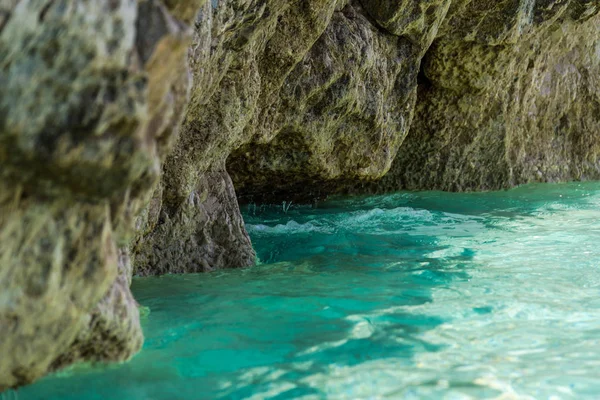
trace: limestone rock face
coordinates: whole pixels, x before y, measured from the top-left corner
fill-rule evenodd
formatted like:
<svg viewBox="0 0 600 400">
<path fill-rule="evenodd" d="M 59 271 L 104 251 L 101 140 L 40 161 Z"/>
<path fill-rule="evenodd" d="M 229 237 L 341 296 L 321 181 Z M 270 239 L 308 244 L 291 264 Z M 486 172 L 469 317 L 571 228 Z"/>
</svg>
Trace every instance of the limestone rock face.
<svg viewBox="0 0 600 400">
<path fill-rule="evenodd" d="M 182 0 L 0 0 L 0 389 L 26 384 L 53 370 L 78 361 L 122 361 L 138 351 L 143 340 L 137 306 L 129 289 L 132 275 L 195 272 L 252 265 L 255 257 L 237 202 L 305 201 L 340 192 L 392 191 L 405 188 L 459 190 L 497 189 L 533 181 L 600 179 L 600 3 L 596 0 Z"/>
<path fill-rule="evenodd" d="M 406 37 L 415 43 L 421 45 L 422 50 L 426 50 L 437 35 L 440 25 L 444 19 L 453 0 L 423 0 L 419 1 L 407 0 L 398 1 L 380 0 L 362 0 L 361 2 L 369 14 L 376 22 L 380 26 L 396 36 L 401 36 Z"/>
<path fill-rule="evenodd" d="M 5 196 L 14 189 L 2 185 L 2 217 L 0 239 L 2 243 L 0 258 L 2 265 L 0 280 L 2 287 L 0 306 L 0 353 L 0 384 L 4 388 L 29 382 L 46 373 L 51 367 L 55 360 L 68 350 L 78 334 L 86 329 L 95 307 L 117 276 L 117 252 L 107 204 L 71 204 L 68 208 L 59 202 L 40 202 L 22 198 L 18 190 L 14 196 Z M 103 348 L 102 341 L 94 345 Z M 126 339 L 135 341 L 137 337 L 133 336 Z M 137 335 L 139 340 L 141 333 L 138 328 Z"/>
<path fill-rule="evenodd" d="M 248 266 L 254 263 L 255 255 L 238 208 L 238 204 L 231 180 L 225 171 L 206 172 L 178 212 L 171 213 L 167 210 L 162 210 L 160 217 L 151 233 L 147 235 L 135 249 L 136 253 L 137 274 L 142 276 L 171 273 L 205 272 L 224 267 Z M 170 215 L 174 216 L 172 221 Z"/>
<path fill-rule="evenodd" d="M 137 306 L 129 290 L 131 270 L 126 250 L 134 234 L 134 219 L 145 205 L 160 174 L 160 163 L 178 129 L 180 117 L 187 100 L 188 79 L 186 56 L 189 41 L 186 26 L 170 15 L 167 8 L 158 1 L 137 2 L 113 0 L 86 1 L 4 0 L 0 2 L 0 384 L 0 390 L 30 382 L 52 370 L 76 361 L 120 361 L 128 358 L 140 349 L 143 340 Z"/>
<path fill-rule="evenodd" d="M 154 213 L 147 217 L 156 223 L 136 244 L 135 270 L 144 275 L 172 272 L 202 271 L 225 267 L 241 267 L 253 264 L 255 256 L 243 224 L 230 178 L 225 170 L 225 162 L 232 150 L 250 141 L 257 135 L 269 136 L 263 140 L 271 140 L 274 135 L 263 129 L 253 130 L 259 124 L 274 124 L 277 110 L 272 108 L 272 103 L 281 102 L 279 91 L 286 77 L 325 29 L 336 7 L 336 1 L 324 0 L 305 2 L 291 2 L 279 0 L 254 0 L 210 2 L 202 7 L 195 22 L 196 29 L 189 55 L 189 61 L 193 76 L 192 95 L 182 127 L 182 134 L 174 149 L 165 162 L 160 192 L 155 195 Z"/>
<path fill-rule="evenodd" d="M 597 14 L 600 8 L 597 2 L 562 1 L 528 2 L 501 2 L 487 12 L 476 9 L 469 14 L 469 5 L 451 9 L 449 18 L 442 28 L 443 36 L 436 40 L 423 59 L 423 81 L 419 88 L 419 98 L 411 131 L 400 150 L 388 175 L 378 183 L 369 185 L 369 190 L 387 191 L 401 189 L 484 190 L 501 189 L 524 183 L 600 179 L 600 18 Z"/>
<path fill-rule="evenodd" d="M 362 7 L 356 2 L 352 2 L 334 13 L 328 26 L 318 40 L 285 79 L 278 95 L 279 101 L 268 106 L 276 109 L 268 112 L 274 115 L 266 124 L 253 126 L 254 138 L 229 156 L 228 168 L 233 175 L 236 188 L 242 196 L 253 195 L 259 200 L 270 201 L 295 190 L 298 185 L 306 185 L 309 189 L 311 182 L 334 180 L 373 179 L 380 177 L 387 171 L 410 126 L 416 97 L 416 80 L 419 64 L 419 48 L 408 40 L 383 32 L 369 22 Z"/>
<path fill-rule="evenodd" d="M 600 138 L 598 89 L 599 81 L 599 3 L 591 1 L 546 0 L 476 1 L 471 0 L 400 2 L 364 0 L 360 3 L 351 2 L 336 12 L 324 33 L 287 78 L 279 96 L 282 101 L 272 103 L 277 124 L 259 122 L 253 125 L 253 132 L 275 132 L 271 134 L 258 133 L 253 140 L 233 151 L 228 160 L 228 168 L 241 201 L 276 202 L 284 200 L 308 200 L 339 192 L 379 192 L 403 189 L 492 190 L 534 181 L 556 181 L 600 178 L 599 152 Z M 371 36 L 356 34 L 350 22 L 361 21 L 361 29 L 370 29 Z M 352 49 L 367 57 L 363 65 Z M 380 47 L 387 40 L 389 47 Z M 285 90 L 293 87 L 291 95 Z"/>
</svg>

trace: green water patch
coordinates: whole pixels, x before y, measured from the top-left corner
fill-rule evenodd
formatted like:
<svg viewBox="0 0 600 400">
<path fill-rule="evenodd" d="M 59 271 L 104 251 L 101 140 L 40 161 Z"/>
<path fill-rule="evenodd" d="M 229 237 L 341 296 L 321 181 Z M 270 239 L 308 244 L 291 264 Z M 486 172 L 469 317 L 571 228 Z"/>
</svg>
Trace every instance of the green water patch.
<svg viewBox="0 0 600 400">
<path fill-rule="evenodd" d="M 22 399 L 247 399 L 476 398 L 596 398 L 600 390 L 600 235 L 600 182 L 554 185 L 531 185 L 503 192 L 458 194 L 430 192 L 333 199 L 317 206 L 249 205 L 243 209 L 248 229 L 262 264 L 253 268 L 194 275 L 135 279 L 132 288 L 137 299 L 147 309 L 142 320 L 146 338 L 143 351 L 126 365 L 72 368 L 9 395 Z"/>
</svg>

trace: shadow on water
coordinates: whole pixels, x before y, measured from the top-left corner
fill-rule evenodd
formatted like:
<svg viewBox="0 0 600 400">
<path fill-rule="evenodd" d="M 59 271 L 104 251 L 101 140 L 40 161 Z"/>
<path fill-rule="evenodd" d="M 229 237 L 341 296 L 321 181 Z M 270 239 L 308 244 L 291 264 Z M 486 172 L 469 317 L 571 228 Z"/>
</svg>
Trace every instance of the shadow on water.
<svg viewBox="0 0 600 400">
<path fill-rule="evenodd" d="M 347 270 L 342 267 L 349 259 L 340 256 L 334 264 L 318 256 L 299 263 L 281 262 L 241 271 L 230 271 L 211 274 L 137 279 L 132 287 L 138 301 L 152 310 L 143 322 L 146 339 L 144 350 L 127 365 L 95 368 L 81 368 L 48 378 L 19 392 L 19 400 L 30 399 L 94 400 L 99 399 L 243 399 L 281 387 L 275 395 L 258 398 L 288 399 L 310 394 L 323 396 L 318 387 L 306 381 L 316 376 L 328 374 L 332 368 L 350 367 L 370 361 L 390 359 L 409 365 L 415 352 L 436 351 L 437 347 L 418 338 L 421 333 L 444 322 L 437 317 L 404 312 L 403 308 L 432 302 L 430 288 L 439 285 L 448 285 L 454 279 L 467 279 L 464 267 L 473 255 L 448 257 L 447 262 L 432 259 L 427 267 L 405 270 L 401 267 L 390 267 L 379 274 L 375 265 L 351 265 Z M 452 272 L 446 269 L 453 263 Z"/>
<path fill-rule="evenodd" d="M 31 399 L 91 400 L 100 399 L 180 399 L 247 398 L 254 395 L 260 398 L 288 399 L 312 394 L 323 398 L 323 383 L 338 371 L 387 360 L 398 365 L 413 366 L 416 354 L 441 351 L 440 345 L 428 343 L 423 334 L 448 321 L 423 311 L 418 307 L 435 301 L 434 294 L 440 290 L 452 290 L 455 283 L 469 280 L 471 271 L 478 269 L 473 243 L 477 241 L 494 240 L 495 218 L 516 218 L 534 213 L 550 202 L 563 199 L 563 205 L 599 187 L 557 185 L 549 190 L 533 186 L 495 194 L 402 193 L 386 196 L 333 200 L 315 208 L 302 206 L 261 207 L 250 205 L 244 209 L 248 229 L 262 264 L 246 270 L 222 271 L 211 274 L 134 279 L 133 290 L 138 301 L 152 311 L 143 320 L 146 339 L 144 350 L 129 363 L 120 366 L 98 367 L 78 366 L 18 391 L 18 400 Z M 377 384 L 366 376 L 351 376 L 347 386 Z M 478 307 L 470 311 L 474 314 L 491 313 L 490 307 Z"/>
</svg>

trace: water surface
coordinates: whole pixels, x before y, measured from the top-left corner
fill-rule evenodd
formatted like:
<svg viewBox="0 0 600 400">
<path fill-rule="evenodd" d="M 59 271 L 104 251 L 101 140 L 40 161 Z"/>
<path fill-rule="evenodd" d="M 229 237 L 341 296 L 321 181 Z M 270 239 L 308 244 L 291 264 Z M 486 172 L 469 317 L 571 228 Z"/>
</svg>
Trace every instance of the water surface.
<svg viewBox="0 0 600 400">
<path fill-rule="evenodd" d="M 244 209 L 247 225 L 262 264 L 254 268 L 197 275 L 136 279 L 132 288 L 138 301 L 151 310 L 143 321 L 146 338 L 145 349 L 128 364 L 108 367 L 76 367 L 4 397 L 23 399 L 91 400 L 122 399 L 364 399 L 377 398 L 406 399 L 571 399 L 600 398 L 600 183 L 575 183 L 558 185 L 531 185 L 504 192 L 468 194 L 429 192 L 333 200 L 318 206 L 249 206 Z"/>
</svg>

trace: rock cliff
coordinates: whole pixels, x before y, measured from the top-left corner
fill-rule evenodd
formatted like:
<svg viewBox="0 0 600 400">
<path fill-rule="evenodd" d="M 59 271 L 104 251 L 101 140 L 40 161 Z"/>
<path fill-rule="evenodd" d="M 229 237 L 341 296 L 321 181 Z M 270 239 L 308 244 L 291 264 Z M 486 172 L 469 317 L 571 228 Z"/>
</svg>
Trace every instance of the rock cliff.
<svg viewBox="0 0 600 400">
<path fill-rule="evenodd" d="M 26 384 L 52 371 L 78 361 L 123 361 L 139 350 L 143 340 L 137 307 L 129 288 L 132 275 L 195 272 L 252 265 L 255 256 L 237 202 L 307 201 L 334 193 L 377 192 L 404 189 L 484 190 L 504 188 L 527 182 L 600 179 L 600 3 L 596 0 L 211 0 L 0 0 L 0 389 Z"/>
</svg>

